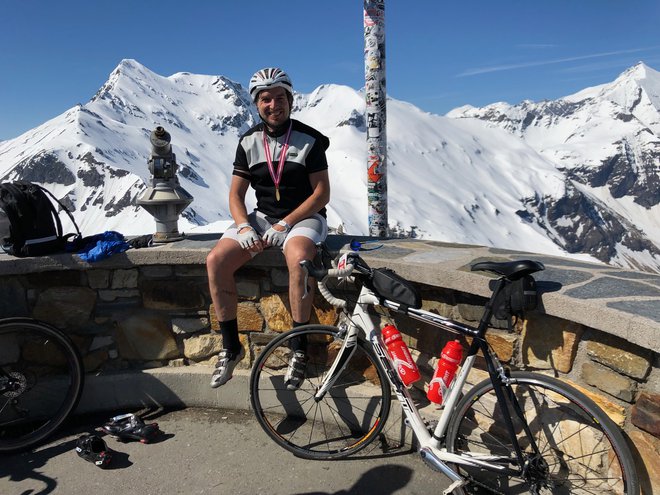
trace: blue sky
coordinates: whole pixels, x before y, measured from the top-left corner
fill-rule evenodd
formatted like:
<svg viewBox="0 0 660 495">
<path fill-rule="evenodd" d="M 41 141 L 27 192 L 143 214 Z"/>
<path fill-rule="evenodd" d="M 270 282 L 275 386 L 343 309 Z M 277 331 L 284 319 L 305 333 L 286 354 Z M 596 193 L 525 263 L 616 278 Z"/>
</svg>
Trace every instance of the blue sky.
<svg viewBox="0 0 660 495">
<path fill-rule="evenodd" d="M 309 92 L 324 82 L 342 84 L 358 89 L 364 85 L 363 0 L 289 0 L 280 2 L 220 0 L 115 0 L 108 2 L 89 0 L 1 0 L 0 5 L 0 140 L 12 138 L 91 98 L 123 58 L 132 58 L 164 77 L 180 71 L 224 75 L 245 85 L 254 71 L 265 66 L 278 65 L 290 73 L 297 91 Z M 386 0 L 387 95 L 410 102 L 426 111 L 441 114 L 464 104 L 479 106 L 498 101 L 517 103 L 523 100 L 555 99 L 610 80 L 640 60 L 660 71 L 660 3 L 656 0 L 460 0 Z"/>
</svg>

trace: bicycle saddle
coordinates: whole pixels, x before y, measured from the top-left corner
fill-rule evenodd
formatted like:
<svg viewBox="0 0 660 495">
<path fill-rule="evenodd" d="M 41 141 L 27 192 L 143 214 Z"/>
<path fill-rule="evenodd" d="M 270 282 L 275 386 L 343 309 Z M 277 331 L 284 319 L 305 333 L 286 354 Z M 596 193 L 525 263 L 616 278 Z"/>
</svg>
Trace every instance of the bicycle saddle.
<svg viewBox="0 0 660 495">
<path fill-rule="evenodd" d="M 532 273 L 544 270 L 545 266 L 540 262 L 529 260 L 514 260 L 516 261 L 500 262 L 495 262 L 489 261 L 476 263 L 471 266 L 471 271 L 490 271 L 507 278 L 511 280 L 516 280 Z"/>
</svg>

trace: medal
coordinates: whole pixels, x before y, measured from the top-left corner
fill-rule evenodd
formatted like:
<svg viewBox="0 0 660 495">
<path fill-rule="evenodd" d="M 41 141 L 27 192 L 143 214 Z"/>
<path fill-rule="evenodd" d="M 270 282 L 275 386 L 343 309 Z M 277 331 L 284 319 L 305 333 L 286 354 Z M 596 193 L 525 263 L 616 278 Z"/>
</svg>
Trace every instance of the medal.
<svg viewBox="0 0 660 495">
<path fill-rule="evenodd" d="M 280 201 L 279 185 L 281 180 L 284 166 L 289 145 L 289 140 L 292 128 L 292 122 L 290 122 L 289 126 L 279 158 L 277 171 L 275 171 L 271 153 L 268 143 L 265 126 L 263 132 L 263 143 L 265 151 L 267 164 L 269 172 L 275 186 L 275 193 L 276 201 Z M 275 144 L 273 154 L 275 153 L 277 145 L 277 139 L 275 139 Z"/>
</svg>

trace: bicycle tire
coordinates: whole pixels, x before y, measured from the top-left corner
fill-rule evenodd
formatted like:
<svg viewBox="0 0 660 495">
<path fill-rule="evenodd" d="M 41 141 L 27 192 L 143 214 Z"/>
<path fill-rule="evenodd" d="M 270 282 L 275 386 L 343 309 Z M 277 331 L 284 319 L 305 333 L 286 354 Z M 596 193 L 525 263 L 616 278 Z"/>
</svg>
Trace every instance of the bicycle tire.
<svg viewBox="0 0 660 495">
<path fill-rule="evenodd" d="M 378 437 L 385 424 L 389 413 L 391 396 L 390 385 L 371 348 L 359 339 L 349 362 L 334 384 L 321 400 L 316 403 L 314 396 L 318 386 L 329 370 L 343 341 L 338 327 L 319 325 L 308 325 L 296 328 L 277 337 L 265 347 L 255 362 L 250 379 L 250 402 L 259 424 L 277 444 L 301 458 L 319 460 L 344 458 L 358 452 Z M 304 381 L 297 391 L 286 390 L 284 379 L 291 353 L 291 339 L 307 337 L 306 347 L 308 359 Z"/>
<path fill-rule="evenodd" d="M 43 441 L 58 429 L 77 405 L 83 389 L 84 373 L 81 357 L 71 339 L 56 328 L 46 323 L 28 318 L 8 318 L 0 321 L 0 453 L 14 452 L 29 448 Z"/>
<path fill-rule="evenodd" d="M 454 465 L 458 471 L 476 481 L 473 486 L 486 487 L 496 493 L 516 494 L 520 493 L 559 494 L 618 494 L 639 495 L 639 483 L 630 450 L 619 428 L 591 399 L 560 380 L 529 372 L 511 372 L 512 390 L 519 402 L 545 463 L 534 462 L 531 458 L 530 442 L 521 430 L 521 420 L 512 417 L 521 448 L 531 467 L 527 475 L 521 476 L 497 473 L 463 465 Z M 518 470 L 514 451 L 492 383 L 487 379 L 474 386 L 458 404 L 448 427 L 446 441 L 448 451 L 463 454 L 486 453 L 502 457 L 508 467 Z"/>
</svg>

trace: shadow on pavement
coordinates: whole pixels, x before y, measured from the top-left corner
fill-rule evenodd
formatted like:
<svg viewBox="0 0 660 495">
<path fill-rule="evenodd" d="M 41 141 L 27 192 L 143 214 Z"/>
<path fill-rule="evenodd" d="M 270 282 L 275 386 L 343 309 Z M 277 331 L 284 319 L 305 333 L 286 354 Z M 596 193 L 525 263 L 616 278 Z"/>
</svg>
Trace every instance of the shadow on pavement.
<svg viewBox="0 0 660 495">
<path fill-rule="evenodd" d="M 349 495 L 369 494 L 390 495 L 405 487 L 411 480 L 413 473 L 412 469 L 407 467 L 393 464 L 394 465 L 381 466 L 375 467 L 364 473 L 356 483 L 350 489 L 333 492 L 310 492 L 298 493 L 294 495 Z"/>
<path fill-rule="evenodd" d="M 2 461 L 0 465 L 0 478 L 7 477 L 10 481 L 19 482 L 29 479 L 33 479 L 41 482 L 44 486 L 43 490 L 29 495 L 43 495 L 55 492 L 59 485 L 56 480 L 41 473 L 39 470 L 43 468 L 50 459 L 56 456 L 69 452 L 75 448 L 76 440 L 72 440 L 43 449 L 38 452 L 33 452 L 27 451 L 19 456 L 13 456 L 7 459 L 0 457 Z"/>
</svg>

